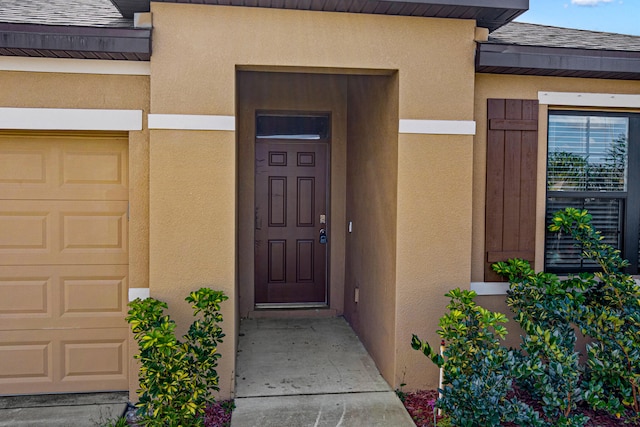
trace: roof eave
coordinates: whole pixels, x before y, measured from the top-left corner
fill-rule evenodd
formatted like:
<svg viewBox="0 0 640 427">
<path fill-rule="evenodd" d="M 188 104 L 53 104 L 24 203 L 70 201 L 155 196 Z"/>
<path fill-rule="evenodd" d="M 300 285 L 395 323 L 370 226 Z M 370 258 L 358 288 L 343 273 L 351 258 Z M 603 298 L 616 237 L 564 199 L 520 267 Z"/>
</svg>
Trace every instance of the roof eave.
<svg viewBox="0 0 640 427">
<path fill-rule="evenodd" d="M 151 29 L 60 26 L 26 24 L 0 23 L 0 55 L 65 58 L 114 59 L 148 61 L 151 55 Z"/>
<path fill-rule="evenodd" d="M 110 0 L 111 2 L 121 14 L 124 18 L 133 19 L 135 13 L 144 12 L 150 11 L 150 0 Z"/>
<path fill-rule="evenodd" d="M 529 6 L 529 0 L 354 0 L 349 2 L 342 0 L 186 0 L 153 0 L 158 2 L 173 3 L 185 3 L 289 9 L 358 13 L 430 17 L 462 19 L 475 19 L 479 27 L 485 27 L 492 31 L 510 22 L 528 10 Z M 135 12 L 145 12 L 150 10 L 150 0 L 110 0 L 124 17 L 132 18 Z"/>
<path fill-rule="evenodd" d="M 640 52 L 546 47 L 490 43 L 478 43 L 476 55 L 476 72 L 483 73 L 525 75 L 592 78 L 609 79 L 640 80 Z"/>
</svg>

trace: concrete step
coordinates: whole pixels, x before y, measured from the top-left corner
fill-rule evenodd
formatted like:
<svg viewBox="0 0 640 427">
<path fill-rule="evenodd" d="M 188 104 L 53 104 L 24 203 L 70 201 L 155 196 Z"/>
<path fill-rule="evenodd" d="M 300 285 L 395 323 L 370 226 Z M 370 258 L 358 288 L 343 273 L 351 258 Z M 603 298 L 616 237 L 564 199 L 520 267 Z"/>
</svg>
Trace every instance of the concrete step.
<svg viewBox="0 0 640 427">
<path fill-rule="evenodd" d="M 98 393 L 76 394 L 13 396 L 0 397 L 0 427 L 94 427 L 102 425 L 109 420 L 114 420 L 123 415 L 127 407 L 128 393 Z"/>
<path fill-rule="evenodd" d="M 280 396 L 240 398 L 235 399 L 236 407 L 233 413 L 231 427 L 412 427 L 416 426 L 393 391 L 384 392 L 347 393 L 335 394 Z"/>
</svg>

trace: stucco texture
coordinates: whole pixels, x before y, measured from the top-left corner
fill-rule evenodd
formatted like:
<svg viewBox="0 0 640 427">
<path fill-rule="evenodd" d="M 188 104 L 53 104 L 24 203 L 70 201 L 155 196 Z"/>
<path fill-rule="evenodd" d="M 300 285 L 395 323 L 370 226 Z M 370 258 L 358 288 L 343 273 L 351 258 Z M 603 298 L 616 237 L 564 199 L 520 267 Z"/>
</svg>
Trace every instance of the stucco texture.
<svg viewBox="0 0 640 427">
<path fill-rule="evenodd" d="M 219 349 L 223 357 L 219 362 L 220 394 L 228 397 L 232 391 L 235 348 L 235 238 L 235 140 L 233 132 L 212 132 L 151 130 L 150 170 L 150 293 L 152 297 L 168 302 L 169 312 L 178 325 L 176 332 L 178 336 L 183 335 L 193 321 L 192 310 L 184 300 L 191 291 L 206 287 L 224 291 L 232 299 L 222 304 L 224 320 L 221 326 L 227 337 Z"/>
<path fill-rule="evenodd" d="M 447 300 L 443 295 L 452 288 L 468 289 L 470 277 L 471 227 L 471 186 L 473 151 L 472 136 L 400 135 L 398 151 L 398 200 L 396 298 L 396 386 L 404 382 L 409 388 L 437 386 L 437 368 L 420 352 L 408 350 L 413 332 L 435 346 L 440 340 L 435 332 L 438 328 L 438 320 L 444 312 Z"/>
<path fill-rule="evenodd" d="M 238 7 L 153 3 L 154 31 L 151 65 L 151 114 L 170 114 L 243 115 L 245 98 L 239 85 L 238 72 L 332 74 L 336 83 L 345 84 L 341 76 L 393 75 L 393 90 L 388 90 L 390 109 L 360 110 L 384 116 L 379 144 L 391 144 L 375 153 L 372 165 L 332 156 L 332 223 L 347 225 L 346 203 L 362 200 L 359 192 L 349 193 L 345 178 L 349 167 L 384 167 L 397 155 L 397 163 L 381 173 L 384 209 L 373 213 L 376 223 L 364 232 L 378 227 L 384 231 L 379 248 L 367 246 L 372 258 L 356 253 L 353 263 L 362 262 L 361 272 L 380 272 L 372 283 L 362 274 L 373 288 L 363 294 L 359 308 L 362 339 L 389 383 L 396 387 L 403 381 L 413 388 L 435 385 L 437 379 L 426 360 L 410 348 L 410 334 L 436 330 L 445 302 L 441 296 L 452 286 L 468 286 L 470 278 L 472 137 L 467 136 L 397 135 L 398 119 L 443 120 L 473 120 L 475 21 Z M 179 302 L 185 283 L 208 282 L 229 291 L 232 300 L 226 309 L 230 315 L 241 297 L 234 285 L 234 267 L 246 252 L 248 237 L 240 231 L 237 250 L 233 225 L 250 228 L 251 211 L 237 207 L 251 198 L 251 184 L 238 166 L 252 163 L 251 150 L 236 151 L 238 134 L 219 132 L 195 132 L 151 131 L 151 244 L 150 271 L 152 296 L 163 296 Z M 264 85 L 251 94 L 256 100 L 268 95 L 280 101 L 297 97 L 295 92 L 274 95 L 274 87 Z M 332 298 L 353 299 L 353 284 L 331 283 Z M 233 349 L 225 346 L 223 383 L 233 378 Z M 377 134 L 358 130 L 364 152 Z M 324 85 L 301 87 L 291 86 L 304 98 Z M 360 185 L 365 194 L 376 195 L 376 180 Z M 332 253 L 332 268 L 348 267 Z M 235 324 L 225 323 L 225 333 L 235 337 Z M 250 275 L 241 259 L 239 276 Z M 188 316 L 181 310 L 173 313 L 184 322 Z M 384 256 L 386 260 L 374 269 L 368 269 Z M 246 301 L 240 300 L 241 312 L 246 311 Z M 340 194 L 345 195 L 341 202 L 334 203 Z M 340 301 L 333 307 L 340 313 Z"/>
<path fill-rule="evenodd" d="M 347 221 L 353 225 L 346 238 L 346 278 L 344 286 L 345 316 L 364 344 L 387 381 L 393 384 L 395 367 L 395 348 L 389 343 L 395 343 L 396 271 L 396 242 L 398 170 L 398 83 L 397 74 L 389 76 L 350 76 L 348 89 L 347 146 Z M 357 288 L 358 302 L 355 296 Z"/>
<path fill-rule="evenodd" d="M 269 67 L 309 69 L 315 67 L 320 69 L 385 70 L 400 70 L 400 118 L 411 119 L 471 120 L 474 108 L 467 97 L 473 94 L 473 71 L 475 24 L 474 20 L 460 20 L 288 10 L 261 8 L 151 3 L 154 20 L 153 56 L 151 62 L 152 113 L 213 114 L 235 114 L 235 68 Z"/>
</svg>

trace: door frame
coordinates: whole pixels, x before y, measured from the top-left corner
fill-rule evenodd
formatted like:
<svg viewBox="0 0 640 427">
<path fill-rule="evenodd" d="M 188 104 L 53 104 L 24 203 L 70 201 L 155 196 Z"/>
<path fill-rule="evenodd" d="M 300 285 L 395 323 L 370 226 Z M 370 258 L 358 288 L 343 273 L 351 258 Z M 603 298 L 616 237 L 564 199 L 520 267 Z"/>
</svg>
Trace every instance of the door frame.
<svg viewBox="0 0 640 427">
<path fill-rule="evenodd" d="M 324 110 L 302 110 L 288 109 L 284 110 L 266 109 L 255 109 L 253 113 L 251 135 L 253 143 L 253 178 L 254 182 L 253 193 L 253 199 L 254 213 L 256 209 L 258 193 L 255 184 L 257 175 L 256 158 L 256 145 L 260 142 L 256 135 L 257 119 L 258 115 L 303 116 L 323 116 L 328 118 L 328 137 L 312 141 L 316 143 L 326 144 L 325 162 L 326 166 L 325 175 L 325 214 L 327 218 L 325 226 L 329 238 L 325 248 L 325 257 L 324 302 L 267 303 L 256 303 L 256 293 L 257 282 L 255 278 L 257 269 L 255 247 L 252 256 L 254 261 L 253 268 L 254 281 L 253 306 L 257 309 L 284 309 L 307 308 L 330 308 L 330 278 L 332 222 L 331 213 L 331 178 L 332 118 L 332 112 Z M 267 141 L 275 143 L 294 144 L 309 143 L 311 140 L 291 138 L 279 139 L 274 138 Z M 253 237 L 254 245 L 256 240 L 256 231 L 254 218 Z"/>
</svg>

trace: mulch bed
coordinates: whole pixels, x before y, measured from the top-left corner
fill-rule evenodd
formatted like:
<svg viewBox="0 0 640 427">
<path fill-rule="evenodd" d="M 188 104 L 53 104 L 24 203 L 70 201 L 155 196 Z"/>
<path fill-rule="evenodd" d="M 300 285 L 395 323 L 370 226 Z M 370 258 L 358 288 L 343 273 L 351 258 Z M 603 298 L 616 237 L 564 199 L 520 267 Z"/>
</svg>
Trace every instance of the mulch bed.
<svg viewBox="0 0 640 427">
<path fill-rule="evenodd" d="M 414 421 L 417 427 L 434 427 L 434 405 L 438 395 L 437 391 L 433 390 L 422 390 L 414 392 L 399 393 L 405 407 Z M 585 427 L 606 427 L 629 426 L 640 426 L 640 420 L 633 418 L 633 414 L 630 410 L 622 418 L 617 418 L 602 411 L 595 411 L 585 406 L 579 406 L 576 410 L 577 413 L 582 413 L 590 418 Z M 515 389 L 514 393 L 520 399 L 541 412 L 538 406 L 523 392 Z M 447 420 L 439 416 L 437 426 L 445 425 Z M 519 427 L 512 423 L 505 423 L 503 427 Z"/>
<path fill-rule="evenodd" d="M 205 419 L 204 423 L 205 427 L 230 427 L 232 412 L 235 407 L 233 400 L 228 400 L 226 401 L 219 401 L 207 407 L 205 411 Z"/>
<path fill-rule="evenodd" d="M 204 424 L 205 427 L 230 427 L 232 412 L 235 407 L 233 400 L 228 400 L 224 401 L 219 401 L 210 405 L 205 409 Z M 138 418 L 136 414 L 136 408 L 132 405 L 130 405 L 126 413 L 125 418 L 127 420 L 127 424 L 131 427 L 139 427 Z"/>
<path fill-rule="evenodd" d="M 418 390 L 420 391 L 405 393 L 401 393 L 400 397 L 405 407 L 413 420 L 418 427 L 433 427 L 434 413 L 434 406 L 438 396 L 438 392 L 434 390 Z"/>
</svg>

